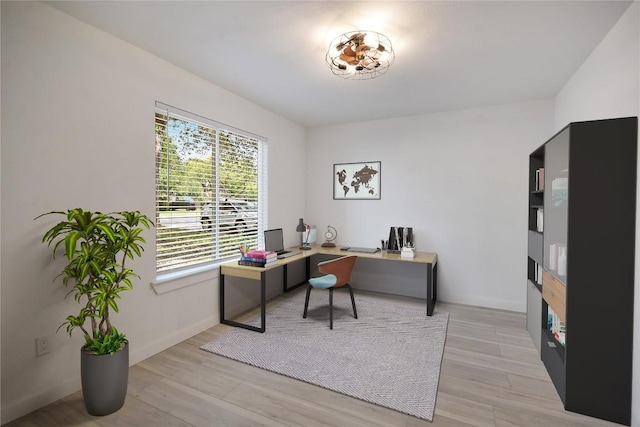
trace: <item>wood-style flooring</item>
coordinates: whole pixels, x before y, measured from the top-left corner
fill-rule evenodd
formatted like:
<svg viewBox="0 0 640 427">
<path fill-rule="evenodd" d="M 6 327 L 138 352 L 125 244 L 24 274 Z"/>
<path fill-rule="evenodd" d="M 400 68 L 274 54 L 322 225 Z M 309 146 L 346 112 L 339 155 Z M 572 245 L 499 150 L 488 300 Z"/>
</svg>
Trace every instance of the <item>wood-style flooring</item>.
<svg viewBox="0 0 640 427">
<path fill-rule="evenodd" d="M 391 426 L 414 427 L 505 426 L 611 426 L 615 424 L 565 411 L 525 328 L 525 314 L 438 302 L 435 310 L 450 312 L 450 317 L 433 423 L 368 403 L 200 350 L 200 346 L 227 330 L 230 326 L 218 325 L 131 367 L 127 400 L 123 408 L 114 414 L 102 417 L 89 417 L 84 408 L 81 392 L 77 392 L 8 424 L 9 427 L 104 426 L 295 426 Z"/>
</svg>

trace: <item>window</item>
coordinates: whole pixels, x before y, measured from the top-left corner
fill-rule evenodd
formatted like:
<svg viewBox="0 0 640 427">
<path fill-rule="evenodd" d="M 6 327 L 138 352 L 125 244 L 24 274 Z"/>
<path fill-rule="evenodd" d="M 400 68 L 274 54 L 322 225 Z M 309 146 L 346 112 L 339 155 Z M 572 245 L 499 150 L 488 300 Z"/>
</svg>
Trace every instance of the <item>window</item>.
<svg viewBox="0 0 640 427">
<path fill-rule="evenodd" d="M 155 124 L 156 194 L 156 273 L 175 271 L 236 256 L 241 243 L 257 248 L 266 223 L 266 184 L 267 144 L 266 139 L 160 103 L 156 103 Z"/>
</svg>

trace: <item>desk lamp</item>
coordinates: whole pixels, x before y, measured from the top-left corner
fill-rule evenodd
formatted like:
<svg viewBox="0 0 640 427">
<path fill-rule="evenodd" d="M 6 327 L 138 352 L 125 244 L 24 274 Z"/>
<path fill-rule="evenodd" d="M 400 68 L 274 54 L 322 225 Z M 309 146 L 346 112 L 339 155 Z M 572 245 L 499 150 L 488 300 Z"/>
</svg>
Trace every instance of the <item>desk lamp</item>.
<svg viewBox="0 0 640 427">
<path fill-rule="evenodd" d="M 304 250 L 310 250 L 311 248 L 308 243 L 310 233 L 310 229 L 309 225 L 305 224 L 303 220 L 303 218 L 300 218 L 297 226 L 296 229 L 297 232 L 303 232 L 301 233 L 307 232 L 307 234 L 306 239 L 302 245 L 299 249 Z M 301 239 L 302 241 L 302 236 Z"/>
</svg>

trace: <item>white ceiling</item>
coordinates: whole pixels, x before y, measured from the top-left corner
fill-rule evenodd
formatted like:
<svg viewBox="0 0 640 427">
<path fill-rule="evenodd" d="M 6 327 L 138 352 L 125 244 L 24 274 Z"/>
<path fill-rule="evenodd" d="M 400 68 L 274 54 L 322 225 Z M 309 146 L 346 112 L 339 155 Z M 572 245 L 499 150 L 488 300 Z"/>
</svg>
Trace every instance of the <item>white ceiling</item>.
<svg viewBox="0 0 640 427">
<path fill-rule="evenodd" d="M 158 56 L 211 82 L 305 126 L 313 126 L 411 115 L 486 105 L 526 101 L 554 96 L 595 48 L 632 2 L 625 1 L 379 1 L 373 2 L 325 1 L 55 1 L 48 4 Z M 329 42 L 341 33 L 358 29 L 371 29 L 385 34 L 391 39 L 397 58 L 387 73 L 375 79 L 362 81 L 344 80 L 332 74 L 324 60 Z"/>
</svg>

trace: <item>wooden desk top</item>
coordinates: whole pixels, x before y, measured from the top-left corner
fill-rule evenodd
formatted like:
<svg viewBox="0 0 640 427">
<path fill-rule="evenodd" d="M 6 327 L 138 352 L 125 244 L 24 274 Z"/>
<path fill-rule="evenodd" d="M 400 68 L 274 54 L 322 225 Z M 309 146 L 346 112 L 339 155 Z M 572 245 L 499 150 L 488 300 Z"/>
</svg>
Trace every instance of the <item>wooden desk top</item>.
<svg viewBox="0 0 640 427">
<path fill-rule="evenodd" d="M 437 264 L 437 253 L 417 252 L 415 258 L 403 258 L 398 254 L 388 253 L 385 251 L 379 251 L 375 253 L 370 253 L 343 251 L 338 247 L 328 248 L 315 245 L 309 250 L 304 250 L 299 254 L 287 258 L 279 259 L 277 263 L 267 268 L 238 265 L 237 260 L 228 262 L 221 265 L 221 274 L 237 277 L 259 280 L 262 272 L 277 268 L 289 263 L 300 260 L 315 254 L 321 254 L 341 256 L 351 255 L 355 255 L 362 258 L 378 259 L 383 260 L 409 262 L 428 264 Z M 297 247 L 293 247 L 286 250 L 301 250 Z"/>
<path fill-rule="evenodd" d="M 341 256 L 351 255 L 355 255 L 362 258 L 380 259 L 394 261 L 413 262 L 429 264 L 429 263 L 434 264 L 437 262 L 437 253 L 421 252 L 416 252 L 416 256 L 413 258 L 402 258 L 400 254 L 388 253 L 385 251 L 380 251 L 373 253 L 369 253 L 350 251 L 344 251 L 340 250 L 340 247 L 330 248 L 321 247 L 320 245 L 315 245 L 312 249 L 313 253 L 325 254 Z"/>
</svg>

